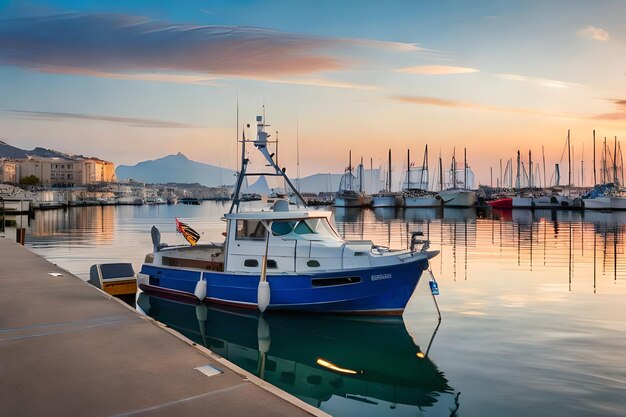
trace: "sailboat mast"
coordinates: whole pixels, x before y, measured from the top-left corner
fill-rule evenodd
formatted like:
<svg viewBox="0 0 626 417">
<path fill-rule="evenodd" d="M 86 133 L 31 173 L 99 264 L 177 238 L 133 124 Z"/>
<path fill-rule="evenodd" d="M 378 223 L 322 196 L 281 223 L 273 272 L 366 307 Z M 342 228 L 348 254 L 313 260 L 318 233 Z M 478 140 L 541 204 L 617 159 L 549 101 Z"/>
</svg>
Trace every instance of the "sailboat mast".
<svg viewBox="0 0 626 417">
<path fill-rule="evenodd" d="M 615 135 L 614 144 L 613 162 L 614 178 L 614 184 L 616 184 L 618 183 L 617 172 L 617 138 Z"/>
<path fill-rule="evenodd" d="M 407 181 L 406 190 L 411 189 L 410 174 L 410 149 L 407 149 Z"/>
<path fill-rule="evenodd" d="M 518 149 L 517 154 L 517 165 L 516 184 L 516 188 L 518 189 L 518 193 L 519 191 L 521 186 L 520 175 L 520 152 Z"/>
<path fill-rule="evenodd" d="M 428 160 L 428 145 L 425 145 L 424 160 L 422 166 L 420 182 L 420 189 L 428 190 L 428 184 L 429 180 L 428 175 L 429 171 Z M 424 184 L 424 175 L 427 175 L 426 176 L 426 184 L 425 188 L 423 188 Z M 426 173 L 427 174 L 424 174 L 424 169 Z"/>
<path fill-rule="evenodd" d="M 441 153 L 439 156 L 439 179 L 440 191 L 443 191 L 443 173 Z"/>
<path fill-rule="evenodd" d="M 532 188 L 533 186 L 533 170 L 532 157 L 531 150 L 529 150 L 529 188 Z"/>
<path fill-rule="evenodd" d="M 568 188 L 571 187 L 572 182 L 571 179 L 571 156 L 570 137 L 570 130 L 568 129 L 567 143 L 568 151 Z"/>
<path fill-rule="evenodd" d="M 455 146 L 453 149 L 452 167 L 453 181 L 452 188 L 456 188 L 456 167 L 455 150 Z"/>
<path fill-rule="evenodd" d="M 392 176 L 391 171 L 391 149 L 389 149 L 388 152 L 388 182 L 387 191 L 391 191 Z"/>
<path fill-rule="evenodd" d="M 353 190 L 352 174 L 351 155 L 351 149 L 349 152 L 349 163 L 348 168 L 349 174 L 348 179 L 349 177 L 349 190 Z"/>
<path fill-rule="evenodd" d="M 593 131 L 593 178 L 594 186 L 597 185 L 596 172 L 596 143 L 595 128 Z"/>
<path fill-rule="evenodd" d="M 464 146 L 464 188 L 467 189 L 469 188 L 467 184 L 467 156 L 466 149 Z"/>
<path fill-rule="evenodd" d="M 544 147 L 542 144 L 542 152 L 543 170 L 543 187 L 546 188 L 547 188 L 546 175 L 546 171 L 545 154 Z"/>
<path fill-rule="evenodd" d="M 362 193 L 363 191 L 363 176 L 364 172 L 363 161 L 363 157 L 361 157 L 359 168 L 359 192 Z"/>
</svg>

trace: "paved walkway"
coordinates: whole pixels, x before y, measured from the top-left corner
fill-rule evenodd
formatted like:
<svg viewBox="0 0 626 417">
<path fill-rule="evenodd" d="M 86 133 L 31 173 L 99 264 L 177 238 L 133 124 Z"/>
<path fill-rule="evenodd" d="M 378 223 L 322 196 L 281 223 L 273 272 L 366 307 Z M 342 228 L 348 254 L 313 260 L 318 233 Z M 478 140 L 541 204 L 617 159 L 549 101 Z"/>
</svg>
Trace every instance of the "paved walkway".
<svg viewBox="0 0 626 417">
<path fill-rule="evenodd" d="M 0 416 L 255 416 L 327 416 L 323 412 L 266 383 L 211 352 L 178 335 L 151 319 L 140 315 L 128 307 L 9 239 L 0 238 Z M 194 369 L 207 364 L 223 370 L 222 374 L 209 377 Z M 59 273 L 64 275 L 55 277 L 48 273 Z"/>
</svg>

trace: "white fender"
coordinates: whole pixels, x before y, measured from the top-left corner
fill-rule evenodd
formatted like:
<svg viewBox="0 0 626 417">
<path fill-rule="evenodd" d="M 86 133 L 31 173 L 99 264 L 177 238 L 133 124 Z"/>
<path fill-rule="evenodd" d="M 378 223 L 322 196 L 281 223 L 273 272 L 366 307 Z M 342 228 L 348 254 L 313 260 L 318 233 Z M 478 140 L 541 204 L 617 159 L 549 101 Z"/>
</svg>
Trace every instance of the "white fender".
<svg viewBox="0 0 626 417">
<path fill-rule="evenodd" d="M 269 283 L 270 282 L 264 281 L 259 282 L 257 295 L 258 299 L 257 303 L 260 311 L 264 312 L 270 303 L 270 295 L 271 295 Z"/>
<path fill-rule="evenodd" d="M 207 285 L 206 280 L 205 281 L 203 275 L 202 274 L 200 279 L 197 283 L 194 292 L 194 294 L 199 301 L 203 301 L 206 296 L 207 290 Z"/>
</svg>

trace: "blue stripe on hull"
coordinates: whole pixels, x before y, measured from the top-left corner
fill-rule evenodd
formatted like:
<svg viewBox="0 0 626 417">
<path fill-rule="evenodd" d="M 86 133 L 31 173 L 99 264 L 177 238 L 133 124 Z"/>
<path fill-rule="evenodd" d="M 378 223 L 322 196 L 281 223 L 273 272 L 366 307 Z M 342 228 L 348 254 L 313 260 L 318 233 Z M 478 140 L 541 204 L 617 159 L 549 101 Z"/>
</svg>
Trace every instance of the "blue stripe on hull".
<svg viewBox="0 0 626 417">
<path fill-rule="evenodd" d="M 268 280 L 271 290 L 271 302 L 268 310 L 292 310 L 318 312 L 360 312 L 401 313 L 408 302 L 418 282 L 422 272 L 428 265 L 427 259 L 420 259 L 395 265 L 357 270 L 348 270 L 310 275 L 269 275 Z M 207 282 L 207 300 L 217 302 L 252 307 L 256 307 L 259 276 L 205 271 L 203 276 Z M 192 294 L 201 275 L 201 271 L 194 271 L 143 265 L 141 272 L 150 276 L 150 285 L 161 291 L 172 290 Z M 361 282 L 326 286 L 314 286 L 312 281 L 331 278 L 359 278 Z"/>
</svg>

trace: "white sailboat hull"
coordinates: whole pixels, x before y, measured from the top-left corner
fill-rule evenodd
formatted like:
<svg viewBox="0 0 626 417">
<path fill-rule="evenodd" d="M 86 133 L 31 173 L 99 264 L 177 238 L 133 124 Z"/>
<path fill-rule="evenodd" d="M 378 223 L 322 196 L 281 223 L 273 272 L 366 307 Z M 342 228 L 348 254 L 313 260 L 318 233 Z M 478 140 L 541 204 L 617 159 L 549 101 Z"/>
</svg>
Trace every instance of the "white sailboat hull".
<svg viewBox="0 0 626 417">
<path fill-rule="evenodd" d="M 584 201 L 584 205 L 585 209 L 594 210 L 626 210 L 626 197 L 596 197 L 598 198 L 586 199 Z"/>
<path fill-rule="evenodd" d="M 477 197 L 475 192 L 470 190 L 460 189 L 452 189 L 450 190 L 445 190 L 438 193 L 442 200 L 445 207 L 473 207 L 477 201 Z"/>
<path fill-rule="evenodd" d="M 404 197 L 404 207 L 409 208 L 432 207 L 441 207 L 443 202 L 442 203 L 442 199 L 435 196 L 423 196 L 419 197 Z"/>
</svg>

